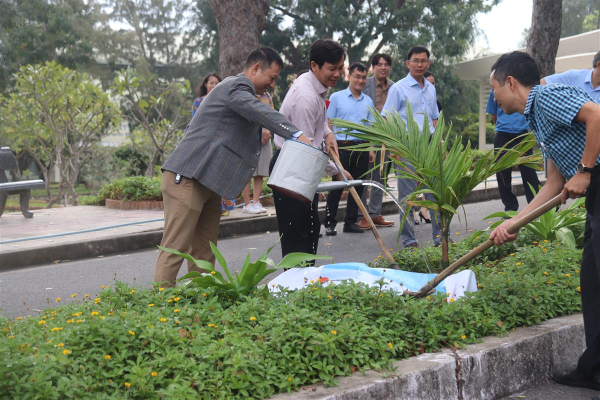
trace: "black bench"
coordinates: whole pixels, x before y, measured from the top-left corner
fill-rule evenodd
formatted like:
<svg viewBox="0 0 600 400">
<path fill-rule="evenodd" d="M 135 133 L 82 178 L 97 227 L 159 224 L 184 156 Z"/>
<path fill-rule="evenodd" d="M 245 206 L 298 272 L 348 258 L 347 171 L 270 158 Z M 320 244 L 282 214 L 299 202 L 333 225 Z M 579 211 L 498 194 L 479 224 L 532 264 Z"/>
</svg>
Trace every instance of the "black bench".
<svg viewBox="0 0 600 400">
<path fill-rule="evenodd" d="M 8 196 L 19 194 L 21 210 L 25 218 L 32 218 L 34 214 L 29 211 L 30 191 L 32 189 L 45 188 L 45 184 L 43 180 L 35 180 L 19 181 L 16 179 L 18 168 L 16 160 L 10 148 L 3 146 L 0 150 L 0 216 L 3 214 Z M 13 178 L 13 182 L 8 182 L 7 176 L 5 171 L 11 171 Z"/>
</svg>

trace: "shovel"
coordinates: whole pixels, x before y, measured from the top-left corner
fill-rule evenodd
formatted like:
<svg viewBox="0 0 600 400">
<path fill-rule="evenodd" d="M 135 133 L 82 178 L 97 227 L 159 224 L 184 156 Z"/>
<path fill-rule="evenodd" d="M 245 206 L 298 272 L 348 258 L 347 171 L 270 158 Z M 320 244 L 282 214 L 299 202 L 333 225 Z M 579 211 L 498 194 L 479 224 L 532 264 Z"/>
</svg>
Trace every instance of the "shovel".
<svg viewBox="0 0 600 400">
<path fill-rule="evenodd" d="M 394 259 L 383 242 L 373 222 L 360 197 L 353 186 L 349 186 L 349 191 L 362 213 L 364 218 L 368 223 L 374 236 L 378 243 L 381 248 L 383 254 L 386 258 L 391 264 L 390 267 L 394 269 L 399 269 L 398 265 L 396 264 Z M 349 182 L 343 173 L 343 169 L 340 161 L 338 157 L 332 149 L 329 153 L 337 167 L 343 180 L 347 185 Z"/>
<path fill-rule="evenodd" d="M 493 240 L 488 240 L 472 250 L 457 260 L 439 274 L 416 292 L 407 291 L 405 294 L 414 296 L 420 298 L 428 295 L 434 291 L 436 286 L 443 280 L 454 272 L 458 268 L 462 266 L 469 261 L 494 245 Z M 561 196 L 560 194 L 540 206 L 509 227 L 507 230 L 509 234 L 515 233 L 520 229 L 545 213 L 561 204 Z"/>
</svg>

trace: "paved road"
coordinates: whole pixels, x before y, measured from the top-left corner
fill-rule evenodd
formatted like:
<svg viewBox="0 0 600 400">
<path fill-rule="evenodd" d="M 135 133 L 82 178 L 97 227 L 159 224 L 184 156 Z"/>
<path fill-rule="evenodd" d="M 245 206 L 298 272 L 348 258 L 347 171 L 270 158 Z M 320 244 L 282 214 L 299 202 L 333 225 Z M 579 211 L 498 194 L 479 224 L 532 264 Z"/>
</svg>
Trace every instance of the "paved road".
<svg viewBox="0 0 600 400">
<path fill-rule="evenodd" d="M 560 385 L 553 382 L 548 382 L 518 394 L 505 398 L 507 400 L 576 400 L 600 400 L 600 391 L 580 388 L 574 388 Z"/>
<path fill-rule="evenodd" d="M 10 317 L 33 315 L 46 308 L 55 306 L 54 298 L 70 299 L 72 293 L 97 293 L 101 285 L 111 284 L 114 279 L 136 285 L 149 286 L 153 278 L 157 250 L 149 250 L 56 264 L 52 264 L 0 273 L 0 314 Z M 381 252 L 370 230 L 360 234 L 342 233 L 340 224 L 338 236 L 322 238 L 319 243 L 318 254 L 333 256 L 335 262 L 358 261 L 366 262 L 375 259 Z M 248 253 L 255 259 L 278 240 L 278 232 L 271 232 L 262 234 L 221 240 L 218 245 L 228 262 L 237 271 Z M 482 218 L 494 211 L 502 209 L 502 203 L 498 200 L 464 206 L 468 216 L 468 229 L 481 229 L 489 225 Z M 398 248 L 397 241 L 398 227 L 379 229 L 383 240 L 389 248 Z M 462 215 L 460 220 L 456 216 L 452 225 L 451 236 L 457 238 L 465 237 L 468 232 Z M 417 227 L 418 239 L 424 243 L 431 239 L 431 225 L 424 224 Z M 276 245 L 271 255 L 276 262 L 280 260 L 280 246 Z M 387 216 L 398 224 L 398 216 Z M 185 268 L 181 268 L 180 275 L 185 274 Z M 525 205 L 524 197 L 519 201 Z M 462 235 L 455 235 L 460 231 Z"/>
</svg>

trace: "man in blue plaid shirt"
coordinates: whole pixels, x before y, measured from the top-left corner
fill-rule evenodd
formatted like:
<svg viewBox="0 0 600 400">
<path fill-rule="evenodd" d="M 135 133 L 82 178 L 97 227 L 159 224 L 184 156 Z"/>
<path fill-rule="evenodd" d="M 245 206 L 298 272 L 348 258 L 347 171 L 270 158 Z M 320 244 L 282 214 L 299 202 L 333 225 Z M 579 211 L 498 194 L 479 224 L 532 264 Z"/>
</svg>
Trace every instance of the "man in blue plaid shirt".
<svg viewBox="0 0 600 400">
<path fill-rule="evenodd" d="M 567 375 L 554 377 L 555 382 L 570 386 L 584 387 L 600 391 L 600 166 L 600 108 L 583 89 L 561 84 L 551 84 L 540 86 L 540 74 L 536 63 L 527 53 L 513 52 L 501 56 L 492 67 L 490 82 L 495 95 L 495 100 L 506 114 L 517 112 L 524 114 L 529 127 L 533 132 L 547 162 L 547 181 L 534 200 L 516 216 L 497 227 L 490 236 L 497 246 L 516 239 L 517 234 L 509 234 L 506 229 L 531 211 L 537 208 L 557 195 L 562 194 L 563 204 L 567 199 L 585 196 L 587 212 L 580 280 L 586 344 L 586 349 L 579 359 L 577 368 Z"/>
</svg>

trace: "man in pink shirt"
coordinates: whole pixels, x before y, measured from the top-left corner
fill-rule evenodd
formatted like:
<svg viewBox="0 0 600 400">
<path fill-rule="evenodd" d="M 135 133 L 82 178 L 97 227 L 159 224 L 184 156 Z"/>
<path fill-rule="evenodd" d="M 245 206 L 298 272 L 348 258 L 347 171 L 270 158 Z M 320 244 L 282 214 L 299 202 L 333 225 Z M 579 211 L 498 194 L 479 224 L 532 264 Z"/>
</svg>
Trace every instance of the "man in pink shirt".
<svg viewBox="0 0 600 400">
<path fill-rule="evenodd" d="M 329 129 L 326 114 L 325 97 L 329 88 L 335 86 L 339 78 L 344 75 L 345 50 L 339 43 L 329 39 L 319 39 L 312 44 L 310 50 L 310 70 L 297 78 L 284 99 L 280 112 L 296 125 L 315 147 L 320 148 L 324 147 L 326 152 L 332 147 L 337 154 L 337 146 L 334 134 Z M 318 212 L 318 194 L 310 204 L 300 201 L 274 190 L 273 196 L 276 210 L 282 249 L 282 256 L 294 252 L 306 252 L 316 254 L 319 239 L 320 223 Z M 272 170 L 284 141 L 277 136 L 274 141 L 278 149 L 275 153 L 271 162 L 270 169 Z M 331 161 L 326 169 L 326 173 L 332 175 L 338 172 Z M 344 171 L 347 178 L 352 179 L 349 173 Z"/>
</svg>

